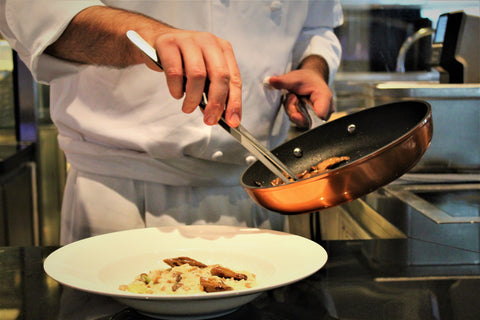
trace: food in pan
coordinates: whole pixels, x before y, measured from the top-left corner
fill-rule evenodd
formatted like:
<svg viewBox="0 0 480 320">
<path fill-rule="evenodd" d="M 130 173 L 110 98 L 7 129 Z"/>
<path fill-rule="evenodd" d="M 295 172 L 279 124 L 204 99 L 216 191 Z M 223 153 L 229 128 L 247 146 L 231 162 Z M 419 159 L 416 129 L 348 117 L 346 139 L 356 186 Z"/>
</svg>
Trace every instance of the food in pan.
<svg viewBox="0 0 480 320">
<path fill-rule="evenodd" d="M 328 158 L 313 166 L 309 169 L 297 174 L 297 179 L 306 179 L 320 174 L 333 168 L 334 166 L 346 161 L 350 160 L 350 157 L 346 156 L 342 156 L 340 157 L 334 157 Z M 284 181 L 278 177 L 270 182 L 272 186 L 276 186 L 284 184 Z M 288 175 L 287 177 L 293 182 L 293 180 Z"/>
<path fill-rule="evenodd" d="M 150 294 L 192 294 L 216 292 L 246 289 L 256 286 L 256 275 L 247 271 L 238 272 L 227 268 L 218 264 L 208 265 L 188 257 L 178 257 L 162 260 L 171 267 L 170 268 L 153 270 L 139 275 L 129 284 L 123 284 L 119 286 L 120 290 L 133 293 Z"/>
</svg>

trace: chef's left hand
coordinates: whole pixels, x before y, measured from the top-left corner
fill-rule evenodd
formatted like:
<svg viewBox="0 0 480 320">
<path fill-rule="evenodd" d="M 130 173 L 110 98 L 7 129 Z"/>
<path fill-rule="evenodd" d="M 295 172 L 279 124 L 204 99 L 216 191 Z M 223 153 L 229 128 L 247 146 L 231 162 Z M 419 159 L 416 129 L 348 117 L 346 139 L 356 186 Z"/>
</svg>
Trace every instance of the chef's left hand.
<svg viewBox="0 0 480 320">
<path fill-rule="evenodd" d="M 324 120 L 328 120 L 334 109 L 333 100 L 333 95 L 327 83 L 328 79 L 328 68 L 325 63 L 318 65 L 318 58 L 324 62 L 323 58 L 318 57 L 304 62 L 300 68 L 292 71 L 280 76 L 273 76 L 269 78 L 269 84 L 276 89 L 283 89 L 288 91 L 284 104 L 285 109 L 291 121 L 300 128 L 304 128 L 308 126 L 308 121 L 298 107 L 299 101 L 297 96 L 303 96 L 307 98 L 310 106 L 318 117 Z"/>
</svg>

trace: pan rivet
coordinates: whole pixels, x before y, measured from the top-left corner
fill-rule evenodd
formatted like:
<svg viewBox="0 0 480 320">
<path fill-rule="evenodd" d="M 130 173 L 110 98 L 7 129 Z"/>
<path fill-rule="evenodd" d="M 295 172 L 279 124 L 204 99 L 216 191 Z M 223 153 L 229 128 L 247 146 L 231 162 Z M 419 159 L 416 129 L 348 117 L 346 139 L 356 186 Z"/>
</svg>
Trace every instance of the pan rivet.
<svg viewBox="0 0 480 320">
<path fill-rule="evenodd" d="M 303 156 L 303 152 L 301 148 L 297 147 L 295 149 L 294 147 L 293 153 L 295 157 L 299 158 Z"/>
<path fill-rule="evenodd" d="M 352 134 L 354 133 L 356 129 L 356 125 L 355 124 L 351 124 L 349 125 L 348 125 L 347 129 L 348 133 Z"/>
</svg>

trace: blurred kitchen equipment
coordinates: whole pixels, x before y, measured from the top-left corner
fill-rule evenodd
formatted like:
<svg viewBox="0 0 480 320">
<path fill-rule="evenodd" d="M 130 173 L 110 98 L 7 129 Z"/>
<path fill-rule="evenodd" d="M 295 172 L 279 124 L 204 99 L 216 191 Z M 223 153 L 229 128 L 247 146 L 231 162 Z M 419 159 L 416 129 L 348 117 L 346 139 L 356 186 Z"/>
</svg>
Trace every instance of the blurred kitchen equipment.
<svg viewBox="0 0 480 320">
<path fill-rule="evenodd" d="M 371 245 L 365 246 L 364 252 L 371 262 L 377 264 L 393 264 L 408 266 L 459 265 L 480 264 L 480 183 L 446 183 L 439 181 L 435 183 L 422 183 L 390 185 L 385 187 L 366 196 L 365 203 L 403 232 L 407 237 L 407 245 L 400 248 L 395 248 L 394 243 Z"/>
<path fill-rule="evenodd" d="M 433 41 L 432 50 L 431 65 L 440 72 L 440 83 L 480 83 L 480 61 L 478 52 L 480 45 L 480 17 L 476 16 L 468 15 L 463 11 L 441 14 L 437 24 L 435 36 Z"/>
<path fill-rule="evenodd" d="M 352 108 L 361 108 L 370 107 L 379 103 L 372 103 L 368 101 L 370 94 L 364 90 L 364 86 L 375 86 L 387 82 L 412 82 L 407 90 L 416 90 L 416 84 L 421 83 L 424 89 L 427 82 L 435 85 L 439 83 L 444 84 L 453 84 L 480 83 L 480 68 L 478 56 L 478 49 L 480 45 L 480 25 L 478 16 L 468 15 L 463 12 L 443 13 L 438 20 L 434 40 L 430 41 L 432 29 L 426 26 L 417 27 L 410 37 L 403 38 L 403 47 L 396 51 L 397 66 L 396 70 L 400 72 L 379 71 L 379 69 L 365 70 L 349 70 L 345 68 L 345 64 L 342 59 L 343 69 L 338 72 L 335 78 L 336 107 L 338 111 L 347 111 Z M 412 57 L 419 53 L 428 54 L 427 68 L 423 71 L 411 68 Z M 444 95 L 449 95 L 454 100 L 463 99 L 460 92 L 453 92 L 449 87 Z M 358 47 L 365 51 L 363 43 L 354 42 L 351 47 L 344 48 L 348 59 L 354 59 L 348 57 L 348 51 Z M 375 38 L 379 45 L 387 46 L 379 38 Z M 359 61 L 356 60 L 346 66 L 357 66 Z M 408 94 L 402 96 L 397 93 L 394 98 L 407 98 Z M 425 97 L 415 93 L 419 100 Z M 428 43 L 429 49 L 425 50 L 425 43 Z M 389 97 L 390 93 L 384 93 L 385 98 Z M 473 96 L 469 92 L 466 98 Z M 464 89 L 453 89 L 462 92 Z M 341 36 L 349 39 L 346 34 Z M 435 97 L 441 93 L 434 93 Z M 342 47 L 346 46 L 342 41 Z M 384 28 L 383 33 L 387 33 Z M 358 35 L 352 31 L 355 36 Z"/>
<path fill-rule="evenodd" d="M 393 73 L 395 69 L 397 56 L 402 43 L 418 29 L 433 27 L 430 19 L 422 17 L 422 9 L 418 6 L 398 5 L 394 6 L 382 5 L 366 5 L 362 1 L 353 2 L 344 5 L 344 23 L 334 30 L 342 46 L 342 62 L 339 68 L 339 72 L 384 72 Z M 406 71 L 427 71 L 429 67 L 431 40 L 425 37 L 414 43 L 406 58 Z"/>
<path fill-rule="evenodd" d="M 272 151 L 284 163 L 295 172 L 301 172 L 323 160 L 338 156 L 347 156 L 351 159 L 345 164 L 319 175 L 292 183 L 271 187 L 270 182 L 276 177 L 260 162 L 255 162 L 241 175 L 241 183 L 252 199 L 265 208 L 284 214 L 295 214 L 311 212 L 335 206 L 367 194 L 395 180 L 413 167 L 423 155 L 429 146 L 433 130 L 431 108 L 428 103 L 421 101 L 410 101 L 382 105 L 356 112 L 326 123 L 307 132 L 283 144 Z"/>
<path fill-rule="evenodd" d="M 358 84 L 365 107 L 369 108 L 379 104 L 422 99 L 428 102 L 432 109 L 432 116 L 435 127 L 431 145 L 422 158 L 411 170 L 395 182 L 368 194 L 352 203 L 359 201 L 370 210 L 376 213 L 403 233 L 407 239 L 407 245 L 398 246 L 397 242 L 365 244 L 363 250 L 368 262 L 374 265 L 412 267 L 432 276 L 441 268 L 460 265 L 467 278 L 472 266 L 480 265 L 480 103 L 480 69 L 478 55 L 480 44 L 480 28 L 479 17 L 467 15 L 463 12 L 444 13 L 439 17 L 432 45 L 431 67 L 440 74 L 437 80 L 380 81 Z M 357 206 L 341 205 L 351 218 L 358 216 Z M 407 76 L 408 72 L 399 74 Z"/>
<path fill-rule="evenodd" d="M 399 72 L 405 72 L 405 61 L 408 50 L 410 49 L 415 42 L 424 37 L 430 36 L 431 35 L 435 33 L 435 30 L 434 30 L 430 28 L 421 28 L 411 36 L 407 38 L 407 39 L 402 45 L 399 52 L 397 59 L 396 71 Z"/>
<path fill-rule="evenodd" d="M 399 101 L 424 100 L 431 105 L 435 129 L 430 147 L 417 165 L 411 171 L 417 173 L 458 173 L 471 174 L 480 171 L 480 84 L 445 84 L 411 81 L 413 82 L 387 82 L 365 85 L 363 93 L 366 107 Z"/>
<path fill-rule="evenodd" d="M 336 75 L 337 100 L 347 99 L 346 103 L 352 103 L 354 107 L 367 108 L 377 105 L 401 101 L 420 100 L 426 101 L 431 105 L 435 127 L 432 144 L 426 153 L 412 171 L 426 173 L 474 173 L 480 170 L 480 70 L 478 51 L 480 47 L 480 17 L 467 15 L 463 12 L 444 13 L 439 17 L 432 47 L 432 71 L 438 75 L 435 79 L 432 72 L 421 74 L 409 71 L 386 74 L 363 73 L 355 75 L 351 73 Z M 419 36 L 432 32 L 426 29 L 418 31 Z M 406 46 L 411 41 L 407 39 Z M 347 91 L 348 95 L 342 93 Z"/>
</svg>

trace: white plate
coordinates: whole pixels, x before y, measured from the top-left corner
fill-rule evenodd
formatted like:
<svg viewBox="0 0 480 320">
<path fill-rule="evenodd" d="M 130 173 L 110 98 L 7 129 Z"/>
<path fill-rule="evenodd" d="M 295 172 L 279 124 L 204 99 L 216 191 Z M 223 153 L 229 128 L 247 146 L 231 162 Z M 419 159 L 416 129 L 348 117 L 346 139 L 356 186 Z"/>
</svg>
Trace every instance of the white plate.
<svg viewBox="0 0 480 320">
<path fill-rule="evenodd" d="M 148 228 L 117 232 L 84 239 L 60 248 L 48 256 L 44 263 L 46 273 L 61 284 L 87 292 L 110 296 L 142 313 L 159 318 L 206 318 L 228 313 L 253 300 L 264 291 L 296 282 L 314 273 L 327 262 L 327 253 L 320 245 L 306 238 L 286 233 L 260 229 L 219 226 L 182 226 L 176 227 Z M 258 286 L 250 289 L 214 293 L 175 295 L 134 294 L 118 290 L 119 284 L 129 284 L 136 275 L 150 270 L 168 268 L 162 259 L 186 255 L 207 264 L 221 264 L 226 267 L 237 270 L 247 270 L 256 274 Z"/>
</svg>

